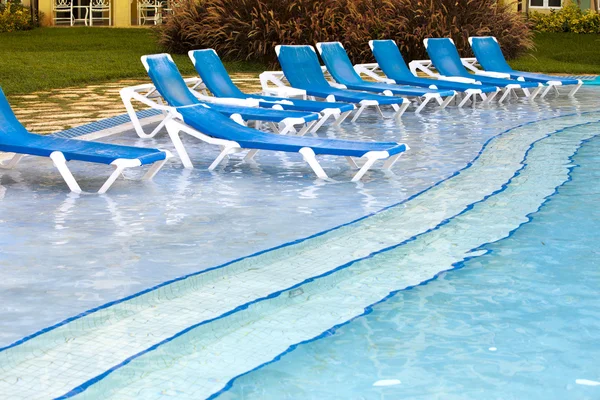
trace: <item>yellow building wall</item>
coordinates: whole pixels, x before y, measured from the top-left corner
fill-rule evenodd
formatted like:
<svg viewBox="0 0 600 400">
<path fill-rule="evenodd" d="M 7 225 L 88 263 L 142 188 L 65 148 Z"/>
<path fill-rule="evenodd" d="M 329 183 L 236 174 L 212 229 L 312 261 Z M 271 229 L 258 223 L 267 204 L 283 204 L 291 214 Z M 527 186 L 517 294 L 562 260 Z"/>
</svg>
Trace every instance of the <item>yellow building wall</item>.
<svg viewBox="0 0 600 400">
<path fill-rule="evenodd" d="M 131 26 L 131 8 L 129 0 L 113 0 L 113 26 L 124 27 Z"/>
<path fill-rule="evenodd" d="M 43 26 L 49 26 L 53 25 L 53 7 L 52 7 L 54 0 L 38 0 L 38 8 L 41 13 L 43 13 L 43 17 L 40 22 Z"/>
</svg>

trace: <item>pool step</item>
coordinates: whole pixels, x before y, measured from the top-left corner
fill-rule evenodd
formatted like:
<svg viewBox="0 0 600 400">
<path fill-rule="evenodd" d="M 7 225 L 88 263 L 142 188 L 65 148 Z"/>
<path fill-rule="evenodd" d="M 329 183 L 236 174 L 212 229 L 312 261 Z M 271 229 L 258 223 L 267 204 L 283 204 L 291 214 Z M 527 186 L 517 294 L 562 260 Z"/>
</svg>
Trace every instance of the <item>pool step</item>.
<svg viewBox="0 0 600 400">
<path fill-rule="evenodd" d="M 227 315 L 238 313 L 251 304 L 273 297 L 315 278 L 352 264 L 373 254 L 405 242 L 432 229 L 498 190 L 522 167 L 521 162 L 532 143 L 544 137 L 547 132 L 564 128 L 585 121 L 598 121 L 599 115 L 595 113 L 584 116 L 566 117 L 542 122 L 545 131 L 533 124 L 515 129 L 492 140 L 470 167 L 404 203 L 369 217 L 309 239 L 254 256 L 173 282 L 121 302 L 114 303 L 31 338 L 0 353 L 0 392 L 9 398 L 50 398 L 66 394 L 73 395 L 84 389 L 113 369 L 119 369 L 123 363 L 139 357 L 153 347 L 166 343 L 183 331 L 211 324 Z"/>
<path fill-rule="evenodd" d="M 414 240 L 355 263 L 333 274 L 312 281 L 292 291 L 288 291 L 209 324 L 184 333 L 156 349 L 141 356 L 97 382 L 79 395 L 77 399 L 134 398 L 154 398 L 157 394 L 175 396 L 178 400 L 206 398 L 216 393 L 234 378 L 273 360 L 297 344 L 317 337 L 333 327 L 344 323 L 364 313 L 365 308 L 384 299 L 392 293 L 431 279 L 442 270 L 449 270 L 464 260 L 486 253 L 479 248 L 483 245 L 503 239 L 529 219 L 558 187 L 568 180 L 572 157 L 582 142 L 598 134 L 598 124 L 566 130 L 536 143 L 527 156 L 525 168 L 518 173 L 502 191 L 481 202 L 432 231 L 422 234 Z"/>
</svg>

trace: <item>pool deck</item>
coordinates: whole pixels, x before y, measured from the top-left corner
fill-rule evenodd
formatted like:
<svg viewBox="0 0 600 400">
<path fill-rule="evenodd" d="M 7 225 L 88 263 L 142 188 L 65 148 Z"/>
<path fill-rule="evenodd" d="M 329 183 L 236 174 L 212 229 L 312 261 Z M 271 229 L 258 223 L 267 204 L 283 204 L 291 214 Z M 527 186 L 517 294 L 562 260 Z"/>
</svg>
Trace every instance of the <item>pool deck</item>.
<svg viewBox="0 0 600 400">
<path fill-rule="evenodd" d="M 119 90 L 123 87 L 149 83 L 149 79 L 129 79 L 115 82 L 109 82 L 77 87 L 70 87 L 26 94 L 9 96 L 9 99 L 17 117 L 33 133 L 46 134 L 61 131 L 92 122 L 120 115 L 126 112 L 119 96 Z M 261 90 L 258 74 L 232 73 L 232 79 L 242 90 L 250 92 L 257 92 Z"/>
</svg>

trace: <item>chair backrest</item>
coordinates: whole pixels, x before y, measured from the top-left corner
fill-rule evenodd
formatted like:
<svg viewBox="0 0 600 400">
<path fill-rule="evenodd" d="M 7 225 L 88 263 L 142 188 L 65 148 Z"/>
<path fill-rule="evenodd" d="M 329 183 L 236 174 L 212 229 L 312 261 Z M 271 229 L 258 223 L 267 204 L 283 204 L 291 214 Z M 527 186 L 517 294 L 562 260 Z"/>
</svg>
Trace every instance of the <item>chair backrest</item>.
<svg viewBox="0 0 600 400">
<path fill-rule="evenodd" d="M 54 3 L 54 7 L 55 9 L 66 8 L 70 8 L 72 5 L 72 0 L 55 0 Z"/>
<path fill-rule="evenodd" d="M 338 83 L 345 84 L 360 84 L 364 82 L 354 69 L 353 65 L 341 43 L 339 42 L 322 42 L 317 44 L 317 48 L 326 66 L 328 71 Z"/>
<path fill-rule="evenodd" d="M 106 9 L 110 8 L 110 0 L 91 0 L 90 4 L 92 8 L 99 9 Z"/>
<path fill-rule="evenodd" d="M 331 88 L 323 75 L 319 61 L 315 51 L 313 47 L 308 45 L 293 46 L 289 45 L 282 45 L 276 47 L 278 59 L 287 80 L 294 86 L 299 88 L 322 87 Z"/>
<path fill-rule="evenodd" d="M 443 75 L 450 76 L 468 77 L 470 75 L 462 64 L 459 54 L 451 38 L 431 38 L 424 40 L 425 47 L 435 68 Z"/>
<path fill-rule="evenodd" d="M 191 50 L 188 54 L 202 80 L 211 93 L 218 97 L 225 97 L 242 98 L 246 95 L 234 84 L 216 52 L 212 49 L 205 49 L 201 50 Z"/>
<path fill-rule="evenodd" d="M 479 63 L 484 69 L 489 71 L 504 72 L 510 73 L 512 69 L 508 64 L 505 59 L 500 46 L 495 37 L 487 36 L 489 37 L 470 37 L 469 42 L 476 57 Z"/>
<path fill-rule="evenodd" d="M 369 40 L 369 45 L 380 68 L 388 78 L 395 80 L 400 80 L 404 78 L 414 78 L 414 76 L 406 64 L 394 40 Z"/>
<path fill-rule="evenodd" d="M 152 0 L 138 0 L 138 8 L 155 8 L 159 5 L 158 1 Z"/>
<path fill-rule="evenodd" d="M 176 65 L 169 54 L 158 54 L 154 55 L 142 56 L 142 61 L 154 85 L 160 94 L 170 106 L 176 107 L 192 105 L 200 103 L 187 86 Z"/>
<path fill-rule="evenodd" d="M 1 88 L 0 89 L 0 142 L 6 143 L 7 141 L 14 142 L 14 139 L 28 135 L 30 134 L 21 123 L 17 119 L 8 102 L 8 101 Z"/>
</svg>

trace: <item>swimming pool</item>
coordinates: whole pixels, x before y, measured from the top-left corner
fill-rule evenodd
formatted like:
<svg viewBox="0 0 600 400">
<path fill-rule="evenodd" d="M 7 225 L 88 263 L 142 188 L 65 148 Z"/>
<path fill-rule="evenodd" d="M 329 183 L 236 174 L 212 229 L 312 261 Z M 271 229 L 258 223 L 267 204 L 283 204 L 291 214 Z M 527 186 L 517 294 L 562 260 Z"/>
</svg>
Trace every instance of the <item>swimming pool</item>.
<svg viewBox="0 0 600 400">
<path fill-rule="evenodd" d="M 0 362 L 0 389 L 14 397 L 157 398 L 172 396 L 179 398 L 299 398 L 444 397 L 466 395 L 506 398 L 528 397 L 541 381 L 551 381 L 582 398 L 597 396 L 598 388 L 577 384 L 574 379 L 598 380 L 599 371 L 581 358 L 593 359 L 592 339 L 597 338 L 597 305 L 586 297 L 587 318 L 579 318 L 567 308 L 544 327 L 549 343 L 571 349 L 560 362 L 527 362 L 532 353 L 550 358 L 543 346 L 523 356 L 518 352 L 521 334 L 535 344 L 534 323 L 546 310 L 534 301 L 549 302 L 554 299 L 536 279 L 539 269 L 561 268 L 567 259 L 589 253 L 588 265 L 578 265 L 589 278 L 582 283 L 575 274 L 562 273 L 576 281 L 557 284 L 556 276 L 547 277 L 557 288 L 592 291 L 598 253 L 588 252 L 598 229 L 576 229 L 578 247 L 556 245 L 543 251 L 532 244 L 539 235 L 567 234 L 566 222 L 580 217 L 590 228 L 599 226 L 593 207 L 597 139 L 600 114 L 596 110 L 597 89 L 583 88 L 577 99 L 558 98 L 538 104 L 518 103 L 488 109 L 454 110 L 407 116 L 400 126 L 371 117 L 325 134 L 332 137 L 402 140 L 412 147 L 390 174 L 371 172 L 362 183 L 348 183 L 343 160 L 325 158 L 335 182 L 315 181 L 299 158 L 276 154 L 261 154 L 257 164 L 229 163 L 222 172 L 184 171 L 174 162 L 151 184 L 129 182 L 116 186 L 108 196 L 76 196 L 55 190 L 60 180 L 39 160 L 26 160 L 26 166 L 2 176 L 3 214 L 0 315 L 2 322 Z M 212 151 L 190 140 L 191 156 L 202 161 Z M 569 318 L 582 322 L 590 334 L 573 339 Z M 525 333 L 506 333 L 506 305 L 511 304 L 511 322 Z M 110 138 L 118 143 L 138 143 L 130 133 Z M 95 184 L 94 170 L 81 166 L 88 184 Z M 541 256 L 538 269 L 517 267 Z M 566 219 L 562 212 L 570 203 L 578 214 Z M 166 138 L 157 138 L 153 146 L 169 148 Z M 531 285 L 511 290 L 506 282 Z"/>
</svg>

